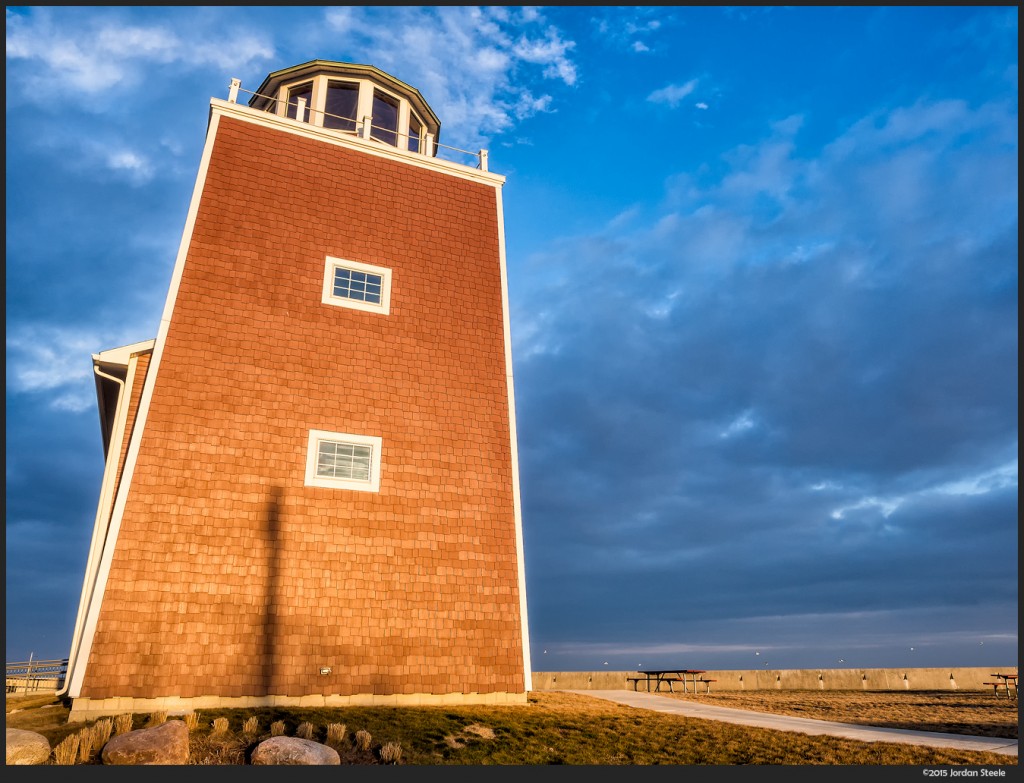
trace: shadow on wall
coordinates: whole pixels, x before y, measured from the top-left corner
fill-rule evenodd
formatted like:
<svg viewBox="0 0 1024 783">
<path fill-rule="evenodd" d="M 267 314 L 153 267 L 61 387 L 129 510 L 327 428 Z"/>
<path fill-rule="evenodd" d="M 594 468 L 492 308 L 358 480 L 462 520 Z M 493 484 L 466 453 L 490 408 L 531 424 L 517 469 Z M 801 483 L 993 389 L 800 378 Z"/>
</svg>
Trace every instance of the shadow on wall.
<svg viewBox="0 0 1024 783">
<path fill-rule="evenodd" d="M 282 487 L 272 486 L 266 503 L 263 522 L 264 532 L 263 541 L 266 548 L 265 561 L 267 569 L 264 601 L 262 667 L 260 678 L 261 694 L 266 696 L 276 693 L 282 692 L 276 677 L 277 646 L 280 633 L 279 604 L 281 569 L 281 525 Z"/>
</svg>

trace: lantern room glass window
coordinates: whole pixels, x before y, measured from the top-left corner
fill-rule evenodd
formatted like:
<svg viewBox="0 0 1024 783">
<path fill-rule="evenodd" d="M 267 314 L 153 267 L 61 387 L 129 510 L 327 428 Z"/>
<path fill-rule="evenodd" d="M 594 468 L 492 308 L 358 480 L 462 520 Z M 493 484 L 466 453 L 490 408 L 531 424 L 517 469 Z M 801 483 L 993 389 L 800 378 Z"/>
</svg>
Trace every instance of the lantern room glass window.
<svg viewBox="0 0 1024 783">
<path fill-rule="evenodd" d="M 426 145 L 427 139 L 435 136 L 432 127 L 414 107 L 415 103 L 409 96 L 374 85 L 371 79 L 363 79 L 343 73 L 331 75 L 321 73 L 311 76 L 298 76 L 294 82 L 280 84 L 273 95 L 254 96 L 249 105 L 280 116 L 303 121 L 310 125 L 357 135 L 409 152 L 433 155 L 433 145 Z M 301 99 L 306 109 L 300 117 L 297 104 Z M 263 102 L 255 102 L 256 96 Z"/>
<path fill-rule="evenodd" d="M 323 127 L 351 131 L 355 131 L 357 126 L 357 112 L 359 88 L 359 84 L 330 81 L 327 88 L 323 123 Z"/>
<path fill-rule="evenodd" d="M 410 114 L 409 123 L 408 146 L 408 150 L 412 152 L 420 152 L 420 142 L 422 130 L 422 125 L 415 116 Z"/>
<path fill-rule="evenodd" d="M 378 90 L 374 90 L 372 113 L 372 123 L 371 137 L 393 146 L 397 146 L 397 140 L 399 105 L 398 101 L 390 96 Z"/>
<path fill-rule="evenodd" d="M 301 121 L 308 121 L 310 114 L 310 107 L 312 96 L 313 83 L 309 82 L 291 88 L 288 93 L 287 117 L 294 119 L 297 117 L 297 102 L 300 98 L 305 99 L 306 109 Z"/>
</svg>

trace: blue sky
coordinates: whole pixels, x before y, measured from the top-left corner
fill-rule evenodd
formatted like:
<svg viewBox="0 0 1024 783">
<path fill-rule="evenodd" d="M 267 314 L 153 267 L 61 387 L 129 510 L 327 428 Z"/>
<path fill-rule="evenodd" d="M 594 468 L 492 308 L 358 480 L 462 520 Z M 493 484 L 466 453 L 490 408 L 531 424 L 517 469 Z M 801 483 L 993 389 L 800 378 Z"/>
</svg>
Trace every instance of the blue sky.
<svg viewBox="0 0 1024 783">
<path fill-rule="evenodd" d="M 686 7 L 355 7 L 8 7 L 6 75 L 6 659 L 67 656 L 99 492 L 103 455 L 89 355 L 155 336 L 199 163 L 210 97 L 225 98 L 232 76 L 254 91 L 269 72 L 318 58 L 372 64 L 418 88 L 442 121 L 441 142 L 464 150 L 489 149 L 490 170 L 502 173 L 532 657 L 536 671 L 678 666 L 714 669 L 1011 665 L 1018 661 L 1017 11 L 1015 7 L 848 8 Z"/>
</svg>

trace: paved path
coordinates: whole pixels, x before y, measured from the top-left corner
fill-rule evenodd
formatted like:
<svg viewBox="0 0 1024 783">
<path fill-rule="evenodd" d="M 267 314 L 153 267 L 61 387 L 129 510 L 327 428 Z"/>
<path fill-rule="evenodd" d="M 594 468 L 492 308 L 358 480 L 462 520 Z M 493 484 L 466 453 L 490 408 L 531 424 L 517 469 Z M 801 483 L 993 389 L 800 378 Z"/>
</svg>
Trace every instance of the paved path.
<svg viewBox="0 0 1024 783">
<path fill-rule="evenodd" d="M 679 715 L 813 735 L 828 735 L 868 742 L 878 741 L 992 752 L 1016 757 L 1018 753 L 1018 740 L 865 726 L 729 708 L 662 696 L 652 693 L 623 690 L 572 690 L 567 692 L 604 699 L 632 707 Z"/>
</svg>

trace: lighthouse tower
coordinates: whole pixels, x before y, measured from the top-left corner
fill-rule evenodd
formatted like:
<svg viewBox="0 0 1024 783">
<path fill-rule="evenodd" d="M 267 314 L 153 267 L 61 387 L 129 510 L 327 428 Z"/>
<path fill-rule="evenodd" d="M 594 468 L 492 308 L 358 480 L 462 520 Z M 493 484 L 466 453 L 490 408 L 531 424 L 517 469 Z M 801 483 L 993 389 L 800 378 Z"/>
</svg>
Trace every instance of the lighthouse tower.
<svg viewBox="0 0 1024 783">
<path fill-rule="evenodd" d="M 317 60 L 272 73 L 251 93 L 233 79 L 227 100 L 211 99 L 206 143 L 156 338 L 93 355 L 106 464 L 65 685 L 74 721 L 124 712 L 277 705 L 524 703 L 531 685 L 500 176 L 488 171 L 485 151 L 461 163 L 439 156 L 440 121 L 416 89 L 370 65 Z"/>
</svg>

